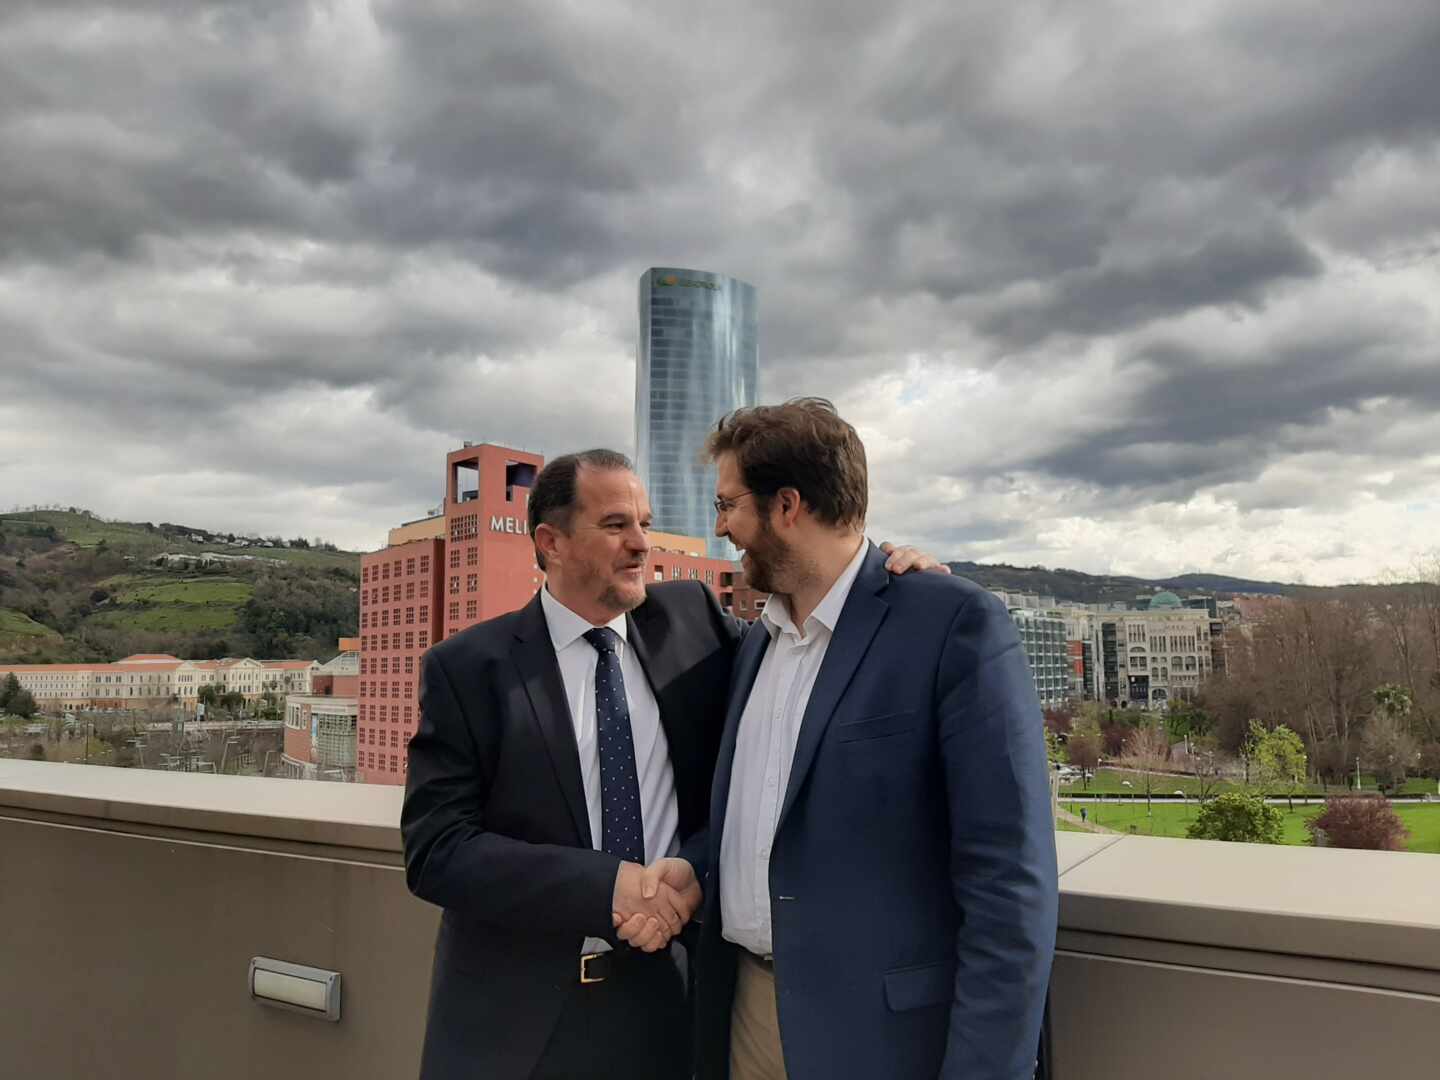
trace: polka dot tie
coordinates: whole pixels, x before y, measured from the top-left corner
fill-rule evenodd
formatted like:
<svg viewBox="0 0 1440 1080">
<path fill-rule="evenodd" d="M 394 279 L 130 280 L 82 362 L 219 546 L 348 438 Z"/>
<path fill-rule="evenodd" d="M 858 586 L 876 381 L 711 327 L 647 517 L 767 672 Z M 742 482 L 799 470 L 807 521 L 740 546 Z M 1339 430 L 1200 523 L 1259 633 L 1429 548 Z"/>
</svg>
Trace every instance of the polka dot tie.
<svg viewBox="0 0 1440 1080">
<path fill-rule="evenodd" d="M 641 801 L 631 725 L 617 645 L 619 636 L 610 628 L 592 628 L 583 635 L 598 653 L 595 679 L 598 755 L 601 777 L 602 825 L 602 850 L 636 863 L 645 863 L 645 848 Z"/>
</svg>

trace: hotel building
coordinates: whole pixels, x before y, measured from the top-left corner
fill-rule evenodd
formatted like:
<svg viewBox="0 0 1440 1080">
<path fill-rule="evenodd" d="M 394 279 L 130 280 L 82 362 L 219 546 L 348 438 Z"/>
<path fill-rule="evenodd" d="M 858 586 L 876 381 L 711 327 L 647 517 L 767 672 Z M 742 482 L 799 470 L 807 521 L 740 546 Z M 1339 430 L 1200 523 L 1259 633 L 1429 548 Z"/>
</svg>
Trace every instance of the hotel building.
<svg viewBox="0 0 1440 1080">
<path fill-rule="evenodd" d="M 539 455 L 490 444 L 463 447 L 446 455 L 445 497 L 439 514 L 391 529 L 388 547 L 361 557 L 357 778 L 370 783 L 403 784 L 407 745 L 418 724 L 418 677 L 421 658 L 428 647 L 477 623 L 519 608 L 529 601 L 544 581 L 528 532 L 528 495 L 545 460 Z M 733 562 L 707 556 L 703 540 L 652 531 L 649 567 L 652 581 L 696 580 L 715 591 L 726 611 L 731 609 L 737 579 L 744 580 Z M 736 612 L 752 619 L 755 613 Z"/>
</svg>

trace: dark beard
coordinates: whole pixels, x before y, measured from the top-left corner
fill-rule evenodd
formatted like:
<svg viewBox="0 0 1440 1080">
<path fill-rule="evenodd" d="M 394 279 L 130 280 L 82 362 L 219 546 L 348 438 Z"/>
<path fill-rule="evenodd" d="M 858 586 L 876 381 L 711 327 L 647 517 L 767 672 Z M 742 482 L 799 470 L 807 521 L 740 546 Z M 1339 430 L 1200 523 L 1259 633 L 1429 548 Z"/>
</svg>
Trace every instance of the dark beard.
<svg viewBox="0 0 1440 1080">
<path fill-rule="evenodd" d="M 796 561 L 794 555 L 779 538 L 767 520 L 762 519 L 760 535 L 761 545 L 746 550 L 751 562 L 751 569 L 747 574 L 747 585 L 756 592 L 773 593 L 787 591 L 776 586 L 794 569 Z"/>
</svg>

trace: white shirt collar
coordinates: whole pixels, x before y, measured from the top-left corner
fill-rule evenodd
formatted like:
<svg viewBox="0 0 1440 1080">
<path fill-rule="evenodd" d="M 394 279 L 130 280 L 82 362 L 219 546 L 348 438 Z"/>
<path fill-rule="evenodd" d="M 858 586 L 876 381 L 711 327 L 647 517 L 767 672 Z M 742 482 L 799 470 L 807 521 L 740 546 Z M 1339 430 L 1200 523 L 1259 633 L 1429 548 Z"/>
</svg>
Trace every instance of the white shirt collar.
<svg viewBox="0 0 1440 1080">
<path fill-rule="evenodd" d="M 816 626 L 821 626 L 833 634 L 851 589 L 869 548 L 868 542 L 862 536 L 857 552 L 806 621 L 805 639 L 811 638 Z M 792 620 L 787 598 L 779 594 L 772 594 L 766 601 L 759 618 L 773 639 L 782 631 L 798 636 Z"/>
<path fill-rule="evenodd" d="M 591 623 L 574 612 L 551 594 L 547 586 L 541 589 L 541 603 L 554 650 L 557 654 L 583 637 L 586 632 L 593 628 Z M 605 625 L 617 633 L 623 645 L 628 642 L 626 615 L 622 613 Z"/>
</svg>

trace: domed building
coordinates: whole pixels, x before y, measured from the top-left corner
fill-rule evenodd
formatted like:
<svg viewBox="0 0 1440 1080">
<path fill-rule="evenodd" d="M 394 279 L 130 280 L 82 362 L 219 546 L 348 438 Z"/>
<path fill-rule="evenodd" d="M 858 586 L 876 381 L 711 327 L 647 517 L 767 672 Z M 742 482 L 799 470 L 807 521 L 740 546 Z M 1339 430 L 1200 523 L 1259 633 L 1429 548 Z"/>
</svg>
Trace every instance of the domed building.
<svg viewBox="0 0 1440 1080">
<path fill-rule="evenodd" d="M 1162 591 L 1153 595 L 1150 599 L 1149 610 L 1180 609 L 1184 607 L 1183 603 L 1177 595 L 1169 591 Z"/>
</svg>

